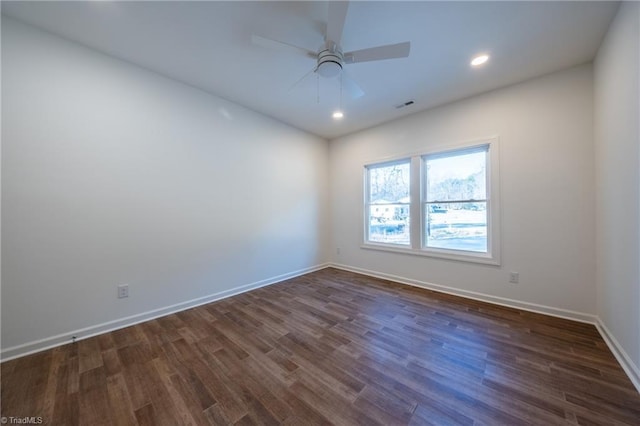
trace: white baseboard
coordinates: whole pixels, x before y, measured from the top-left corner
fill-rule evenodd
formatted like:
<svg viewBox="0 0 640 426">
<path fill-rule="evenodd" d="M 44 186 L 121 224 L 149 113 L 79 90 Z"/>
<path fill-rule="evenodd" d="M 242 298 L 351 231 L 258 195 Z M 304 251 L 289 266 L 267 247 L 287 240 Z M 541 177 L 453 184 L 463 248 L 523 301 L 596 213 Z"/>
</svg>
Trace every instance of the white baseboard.
<svg viewBox="0 0 640 426">
<path fill-rule="evenodd" d="M 615 337 L 602 321 L 599 317 L 596 326 L 599 332 L 617 360 L 639 393 L 640 393 L 640 369 L 632 360 L 627 353 L 619 343 Z"/>
<path fill-rule="evenodd" d="M 330 265 L 326 263 L 280 275 L 231 289 L 179 303 L 107 322 L 67 332 L 4 349 L 0 353 L 0 362 L 6 361 L 66 344 L 71 343 L 74 336 L 76 341 L 81 340 L 105 333 L 134 325 L 146 321 L 178 312 L 226 298 L 252 290 L 326 268 Z"/>
<path fill-rule="evenodd" d="M 552 316 L 586 323 L 597 324 L 597 318 L 595 315 L 537 304 L 470 291 L 413 279 L 345 265 L 340 264 L 330 263 L 331 267 L 374 277 L 392 281 L 399 283 L 427 289 L 439 292 L 494 304 Z"/>
<path fill-rule="evenodd" d="M 640 371 L 614 336 L 598 316 L 584 313 L 536 304 L 469 291 L 407 278 L 398 276 L 340 264 L 332 263 L 328 266 L 335 268 L 383 279 L 395 282 L 471 299 L 548 315 L 595 325 L 605 342 L 639 393 L 640 391 Z"/>
</svg>

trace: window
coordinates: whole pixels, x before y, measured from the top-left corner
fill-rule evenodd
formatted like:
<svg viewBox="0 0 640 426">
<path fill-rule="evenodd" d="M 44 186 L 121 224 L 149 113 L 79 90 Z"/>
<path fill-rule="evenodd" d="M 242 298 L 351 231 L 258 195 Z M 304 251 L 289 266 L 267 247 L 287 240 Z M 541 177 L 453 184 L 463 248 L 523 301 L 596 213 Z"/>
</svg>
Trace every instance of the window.
<svg viewBox="0 0 640 426">
<path fill-rule="evenodd" d="M 423 156 L 424 194 L 423 198 L 424 226 L 424 247 L 487 253 L 487 145 L 479 147 Z"/>
<path fill-rule="evenodd" d="M 365 166 L 365 229 L 364 248 L 388 250 L 420 255 L 493 264 L 499 264 L 499 207 L 497 138 L 461 146 L 449 147 L 395 161 L 370 164 Z"/>
<path fill-rule="evenodd" d="M 398 162 L 381 164 L 369 166 L 366 170 L 367 196 L 365 211 L 367 216 L 366 223 L 366 229 L 367 241 L 403 245 L 410 245 L 410 217 L 409 213 L 410 199 L 410 160 L 403 160 Z"/>
</svg>

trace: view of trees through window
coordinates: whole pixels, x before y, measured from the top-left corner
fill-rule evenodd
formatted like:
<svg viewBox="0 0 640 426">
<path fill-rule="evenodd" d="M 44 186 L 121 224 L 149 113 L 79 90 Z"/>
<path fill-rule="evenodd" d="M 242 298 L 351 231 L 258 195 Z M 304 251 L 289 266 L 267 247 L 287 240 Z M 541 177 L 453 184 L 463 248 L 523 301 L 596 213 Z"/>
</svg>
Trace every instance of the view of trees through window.
<svg viewBox="0 0 640 426">
<path fill-rule="evenodd" d="M 486 147 L 479 150 L 455 152 L 450 155 L 427 156 L 424 161 L 426 185 L 426 199 L 424 211 L 424 243 L 426 247 L 482 252 L 487 252 L 487 228 Z"/>
</svg>

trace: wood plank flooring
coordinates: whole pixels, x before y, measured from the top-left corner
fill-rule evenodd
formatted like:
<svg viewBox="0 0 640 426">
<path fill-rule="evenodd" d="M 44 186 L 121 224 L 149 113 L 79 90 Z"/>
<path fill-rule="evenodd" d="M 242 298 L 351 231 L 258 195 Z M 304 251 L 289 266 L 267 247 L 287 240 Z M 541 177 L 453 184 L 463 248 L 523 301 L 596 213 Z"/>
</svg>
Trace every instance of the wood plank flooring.
<svg viewBox="0 0 640 426">
<path fill-rule="evenodd" d="M 44 424 L 59 425 L 280 425 L 423 425 L 555 425 L 559 424 L 640 425 L 640 397 L 593 326 L 463 299 L 333 269 L 324 270 L 210 304 L 1 364 L 1 416 L 41 416 Z"/>
</svg>

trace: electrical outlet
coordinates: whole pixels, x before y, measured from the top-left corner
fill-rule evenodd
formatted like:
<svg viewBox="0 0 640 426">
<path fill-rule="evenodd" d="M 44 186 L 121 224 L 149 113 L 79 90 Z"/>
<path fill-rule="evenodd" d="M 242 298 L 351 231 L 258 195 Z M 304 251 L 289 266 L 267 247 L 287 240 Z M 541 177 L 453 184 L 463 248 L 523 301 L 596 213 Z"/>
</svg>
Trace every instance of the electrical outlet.
<svg viewBox="0 0 640 426">
<path fill-rule="evenodd" d="M 509 278 L 509 282 L 512 283 L 519 283 L 519 273 L 517 272 L 510 272 Z"/>
<path fill-rule="evenodd" d="M 129 288 L 128 284 L 121 284 L 123 285 L 118 285 L 117 290 L 118 288 L 118 298 L 125 298 L 129 297 Z"/>
</svg>

